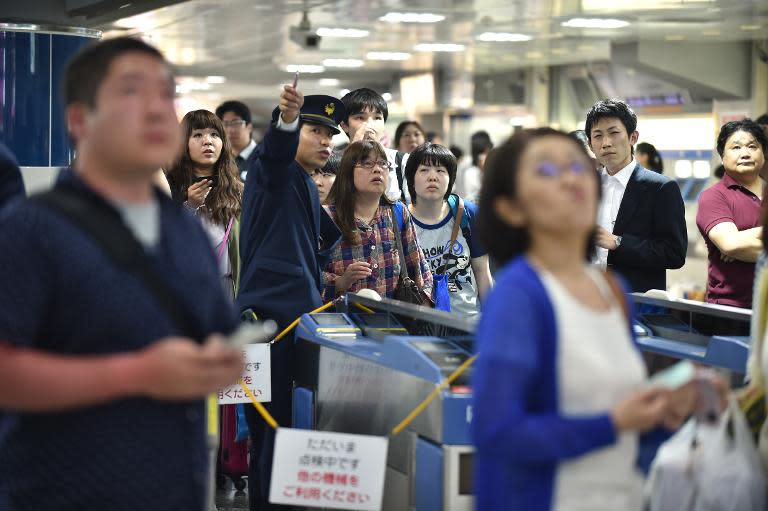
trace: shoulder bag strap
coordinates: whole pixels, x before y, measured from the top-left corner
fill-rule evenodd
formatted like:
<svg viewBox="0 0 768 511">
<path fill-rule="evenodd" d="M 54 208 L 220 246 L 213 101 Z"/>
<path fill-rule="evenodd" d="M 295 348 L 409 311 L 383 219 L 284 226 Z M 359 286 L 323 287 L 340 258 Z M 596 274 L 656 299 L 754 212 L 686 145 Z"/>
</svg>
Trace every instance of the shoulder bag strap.
<svg viewBox="0 0 768 511">
<path fill-rule="evenodd" d="M 225 234 L 222 240 L 217 253 L 217 261 L 220 262 L 223 254 L 227 247 L 228 242 L 230 234 L 234 221 L 234 215 L 230 220 L 227 227 Z"/>
<path fill-rule="evenodd" d="M 138 278 L 181 332 L 194 339 L 196 330 L 185 311 L 172 291 L 164 285 L 163 281 L 151 265 L 141 244 L 122 220 L 118 213 L 96 197 L 90 198 L 87 194 L 64 188 L 59 188 L 33 196 L 30 200 L 34 200 L 55 210 L 65 216 L 93 238 L 113 262 Z"/>
<path fill-rule="evenodd" d="M 443 274 L 446 268 L 449 256 L 456 241 L 464 214 L 464 203 L 462 198 L 458 196 L 458 204 L 451 235 L 451 239 L 449 244 L 444 252 L 442 257 L 443 263 L 438 269 L 436 273 L 439 274 Z"/>
<path fill-rule="evenodd" d="M 409 278 L 401 237 L 401 233 L 399 223 L 399 217 L 403 218 L 403 224 L 404 222 L 404 211 L 399 216 L 396 210 L 398 204 L 396 203 L 391 206 L 393 217 L 393 229 L 398 252 L 399 254 L 401 270 L 400 274 L 403 279 Z"/>
</svg>

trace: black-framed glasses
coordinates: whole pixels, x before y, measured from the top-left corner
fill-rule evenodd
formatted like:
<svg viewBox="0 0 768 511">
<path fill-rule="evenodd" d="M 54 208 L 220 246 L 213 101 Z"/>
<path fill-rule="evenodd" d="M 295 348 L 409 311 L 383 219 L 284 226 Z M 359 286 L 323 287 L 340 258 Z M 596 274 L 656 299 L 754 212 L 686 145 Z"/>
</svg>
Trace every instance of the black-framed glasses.
<svg viewBox="0 0 768 511">
<path fill-rule="evenodd" d="M 356 166 L 372 171 L 376 166 L 383 170 L 387 171 L 392 168 L 392 164 L 387 160 L 367 160 L 365 161 L 356 163 Z"/>
<path fill-rule="evenodd" d="M 236 127 L 243 127 L 247 124 L 245 120 L 232 120 L 230 121 L 223 121 L 223 124 L 225 128 Z"/>
</svg>

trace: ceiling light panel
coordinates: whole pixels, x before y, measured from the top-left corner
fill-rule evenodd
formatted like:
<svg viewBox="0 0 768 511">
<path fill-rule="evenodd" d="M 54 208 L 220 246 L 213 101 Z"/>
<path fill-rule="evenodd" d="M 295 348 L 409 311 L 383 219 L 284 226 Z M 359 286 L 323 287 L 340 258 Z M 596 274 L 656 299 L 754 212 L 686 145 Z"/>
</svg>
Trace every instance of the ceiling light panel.
<svg viewBox="0 0 768 511">
<path fill-rule="evenodd" d="M 333 28 L 321 27 L 316 32 L 318 36 L 330 38 L 366 38 L 370 33 L 368 30 L 345 28 Z"/>
<path fill-rule="evenodd" d="M 477 41 L 488 42 L 522 42 L 532 40 L 531 36 L 525 34 L 501 32 L 484 32 L 476 37 Z"/>
<path fill-rule="evenodd" d="M 378 19 L 381 21 L 392 23 L 436 23 L 444 20 L 446 16 L 430 13 L 400 12 L 390 12 Z"/>
<path fill-rule="evenodd" d="M 363 59 L 355 59 L 333 58 L 323 60 L 323 67 L 348 68 L 356 68 L 363 67 L 365 63 Z"/>
<path fill-rule="evenodd" d="M 573 28 L 604 29 L 616 29 L 625 27 L 629 25 L 629 22 L 623 20 L 607 18 L 574 18 L 562 23 L 562 26 Z"/>
</svg>

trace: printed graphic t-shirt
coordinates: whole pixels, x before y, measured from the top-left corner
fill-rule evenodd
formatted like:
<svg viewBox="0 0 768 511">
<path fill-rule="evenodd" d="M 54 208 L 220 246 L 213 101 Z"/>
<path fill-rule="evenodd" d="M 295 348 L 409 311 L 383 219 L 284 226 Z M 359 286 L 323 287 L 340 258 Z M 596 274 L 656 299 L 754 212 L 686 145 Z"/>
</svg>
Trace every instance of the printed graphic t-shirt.
<svg viewBox="0 0 768 511">
<path fill-rule="evenodd" d="M 465 207 L 464 214 L 468 216 L 469 222 L 469 241 L 464 237 L 464 233 L 459 229 L 456 241 L 449 253 L 447 245 L 450 241 L 455 220 L 451 212 L 438 224 L 425 224 L 419 221 L 416 217 L 412 216 L 415 225 L 418 240 L 432 273 L 435 274 L 440 266 L 444 263 L 443 254 L 447 254 L 446 270 L 451 307 L 450 311 L 469 316 L 479 313 L 478 290 L 474 275 L 471 267 L 471 259 L 486 255 L 485 250 L 479 245 L 476 234 L 475 221 L 477 210 L 476 205 L 469 201 L 464 201 Z"/>
</svg>

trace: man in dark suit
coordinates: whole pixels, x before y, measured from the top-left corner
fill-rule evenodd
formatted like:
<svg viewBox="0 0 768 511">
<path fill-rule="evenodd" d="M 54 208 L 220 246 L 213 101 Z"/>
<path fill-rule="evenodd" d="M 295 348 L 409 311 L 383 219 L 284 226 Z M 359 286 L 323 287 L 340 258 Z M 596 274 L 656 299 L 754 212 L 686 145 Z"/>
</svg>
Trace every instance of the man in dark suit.
<svg viewBox="0 0 768 511">
<path fill-rule="evenodd" d="M 234 100 L 230 100 L 223 103 L 217 107 L 215 113 L 221 119 L 230 142 L 235 160 L 242 180 L 246 179 L 248 169 L 256 155 L 255 150 L 257 145 L 253 138 L 253 133 L 254 129 L 250 110 L 247 105 L 239 101 Z"/>
<path fill-rule="evenodd" d="M 652 289 L 666 289 L 666 270 L 683 267 L 687 249 L 687 235 L 683 200 L 677 182 L 644 168 L 635 160 L 633 147 L 638 138 L 636 113 L 621 100 L 602 100 L 595 104 L 588 113 L 585 128 L 592 149 L 602 166 L 603 194 L 599 211 L 596 241 L 598 247 L 596 263 L 608 266 L 626 278 L 633 291 L 642 292 Z"/>
<path fill-rule="evenodd" d="M 274 319 L 282 330 L 300 316 L 321 306 L 322 270 L 342 234 L 320 204 L 317 188 L 311 176 L 315 169 L 323 168 L 331 154 L 331 137 L 339 132 L 338 125 L 344 114 L 344 106 L 338 99 L 328 96 L 304 96 L 292 86 L 285 86 L 280 98 L 280 103 L 273 113 L 273 123 L 267 131 L 248 172 L 243 201 L 240 253 L 242 262 L 241 278 L 237 304 L 241 311 L 250 309 L 260 318 Z M 251 464 L 249 475 L 250 506 L 252 511 L 274 508 L 267 502 L 275 431 L 267 427 L 252 407 L 248 405 L 246 415 L 252 439 Z M 280 426 L 290 426 L 293 355 L 292 335 L 273 345 L 271 353 L 272 399 L 268 407 Z"/>
<path fill-rule="evenodd" d="M 5 145 L 0 142 L 0 210 L 16 198 L 24 197 L 25 190 L 20 170 L 15 158 L 11 152 Z"/>
</svg>

